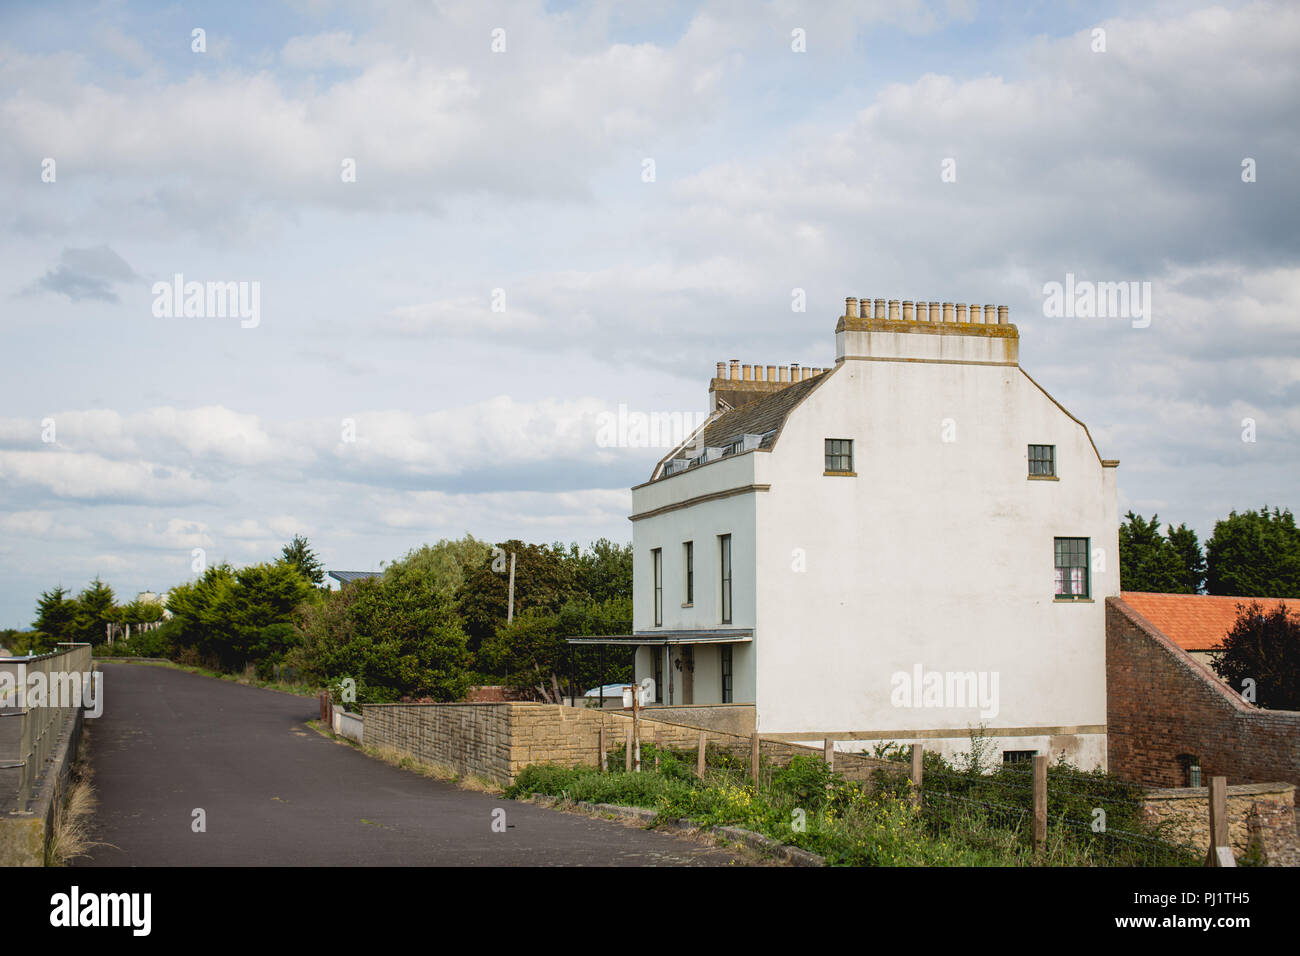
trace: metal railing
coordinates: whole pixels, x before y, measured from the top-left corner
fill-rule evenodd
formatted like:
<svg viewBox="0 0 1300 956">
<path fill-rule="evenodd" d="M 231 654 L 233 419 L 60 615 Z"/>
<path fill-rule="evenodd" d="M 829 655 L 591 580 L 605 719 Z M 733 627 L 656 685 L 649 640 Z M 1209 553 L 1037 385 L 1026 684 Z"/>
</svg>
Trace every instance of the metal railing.
<svg viewBox="0 0 1300 956">
<path fill-rule="evenodd" d="M 34 788 L 68 720 L 76 710 L 77 706 L 53 706 L 81 699 L 82 687 L 71 688 L 73 679 L 80 685 L 92 669 L 91 646 L 79 643 L 64 650 L 42 655 L 0 658 L 0 810 L 25 811 Z"/>
</svg>

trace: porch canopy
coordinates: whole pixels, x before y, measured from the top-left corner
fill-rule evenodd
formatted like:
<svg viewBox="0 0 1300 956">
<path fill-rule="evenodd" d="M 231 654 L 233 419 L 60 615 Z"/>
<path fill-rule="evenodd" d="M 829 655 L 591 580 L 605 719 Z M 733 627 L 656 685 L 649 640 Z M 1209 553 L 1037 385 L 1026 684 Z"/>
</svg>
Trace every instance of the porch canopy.
<svg viewBox="0 0 1300 956">
<path fill-rule="evenodd" d="M 753 630 L 744 628 L 733 629 L 669 630 L 613 635 L 586 635 L 568 636 L 563 639 L 570 645 L 569 678 L 569 687 L 571 698 L 576 700 L 580 692 L 578 687 L 576 650 L 579 645 L 595 645 L 600 647 L 598 667 L 601 706 L 604 706 L 604 688 L 606 680 L 605 648 L 613 646 L 634 648 L 643 645 L 663 646 L 668 645 L 729 644 L 753 642 Z"/>
<path fill-rule="evenodd" d="M 634 646 L 649 644 L 682 644 L 737 643 L 753 642 L 753 629 L 714 629 L 712 630 L 670 630 L 618 635 L 582 636 L 572 636 L 564 638 L 567 643 L 575 645 L 611 645 Z"/>
</svg>

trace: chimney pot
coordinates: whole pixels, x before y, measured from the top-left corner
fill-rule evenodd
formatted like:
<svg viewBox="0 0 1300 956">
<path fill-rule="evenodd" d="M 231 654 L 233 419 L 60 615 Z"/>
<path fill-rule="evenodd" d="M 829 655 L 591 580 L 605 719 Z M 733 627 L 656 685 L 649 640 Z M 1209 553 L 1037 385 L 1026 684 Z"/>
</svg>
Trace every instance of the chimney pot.
<svg viewBox="0 0 1300 956">
<path fill-rule="evenodd" d="M 895 321 L 899 320 L 899 300 L 888 300 L 889 313 L 888 317 L 890 321 Z"/>
<path fill-rule="evenodd" d="M 942 304 L 943 316 L 943 323 L 952 323 L 954 320 L 954 304 L 950 302 L 946 302 Z"/>
<path fill-rule="evenodd" d="M 769 382 L 776 382 L 777 380 L 776 366 L 772 365 L 768 365 L 766 368 L 766 380 Z"/>
<path fill-rule="evenodd" d="M 955 308 L 956 310 L 956 317 L 955 321 L 959 323 L 967 323 L 967 312 L 966 305 L 958 303 Z"/>
<path fill-rule="evenodd" d="M 998 321 L 999 326 L 1008 324 L 1009 314 L 1009 308 L 1004 305 L 997 307 Z"/>
<path fill-rule="evenodd" d="M 930 310 L 929 321 L 934 323 L 938 323 L 942 322 L 941 304 L 936 301 L 929 302 L 929 312 Z"/>
<path fill-rule="evenodd" d="M 752 366 L 748 364 L 742 365 L 743 379 L 746 381 L 753 381 Z"/>
<path fill-rule="evenodd" d="M 858 299 L 854 297 L 847 297 L 846 302 L 845 317 L 859 317 L 859 312 Z"/>
<path fill-rule="evenodd" d="M 885 311 L 885 306 L 886 300 L 881 298 L 874 299 L 874 319 L 884 319 L 886 314 Z"/>
<path fill-rule="evenodd" d="M 984 304 L 984 324 L 996 324 L 997 319 L 996 306 L 991 304 Z"/>
<path fill-rule="evenodd" d="M 725 362 L 718 362 L 716 367 L 717 369 L 716 378 L 722 379 L 726 377 L 725 372 Z"/>
<path fill-rule="evenodd" d="M 739 365 L 740 364 L 738 359 L 732 359 L 730 362 L 730 371 L 729 378 L 732 380 L 739 380 L 740 376 Z"/>
<path fill-rule="evenodd" d="M 910 300 L 903 300 L 902 305 L 902 321 L 913 321 L 914 319 L 913 302 Z"/>
<path fill-rule="evenodd" d="M 788 366 L 780 366 L 780 381 L 787 384 L 790 380 L 789 374 L 790 370 Z"/>
</svg>

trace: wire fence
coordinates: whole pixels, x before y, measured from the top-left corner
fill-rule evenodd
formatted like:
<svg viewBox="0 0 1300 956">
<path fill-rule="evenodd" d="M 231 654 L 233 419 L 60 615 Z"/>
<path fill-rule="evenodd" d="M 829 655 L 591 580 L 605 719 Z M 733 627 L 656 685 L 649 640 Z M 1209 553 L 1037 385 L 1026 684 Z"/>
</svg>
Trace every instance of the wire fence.
<svg viewBox="0 0 1300 956">
<path fill-rule="evenodd" d="M 834 753 L 835 786 L 859 787 L 876 799 L 890 798 L 915 804 L 928 834 L 936 838 L 951 837 L 967 845 L 986 846 L 1004 858 L 1051 865 L 1153 866 L 1200 866 L 1206 850 L 1191 843 L 1188 830 L 1156 816 L 1149 808 L 1146 789 L 1098 770 L 1085 772 L 1062 762 L 1045 764 L 1037 800 L 1034 764 L 1030 759 L 989 768 L 953 766 L 936 753 L 923 753 L 920 790 L 912 784 L 912 767 L 907 750 L 874 755 Z M 755 787 L 755 770 L 751 738 L 709 732 L 705 755 L 703 784 L 735 788 Z M 817 751 L 761 740 L 756 789 L 770 798 L 773 785 L 791 760 L 788 749 L 821 760 Z M 669 771 L 695 776 L 699 770 L 697 748 L 670 747 L 645 749 L 643 769 L 656 770 L 655 754 L 660 755 Z M 625 749 L 616 744 L 609 754 L 610 770 L 625 766 Z"/>
<path fill-rule="evenodd" d="M 1099 862 L 1115 866 L 1176 866 L 1199 865 L 1205 851 L 1185 842 L 1185 837 L 1151 815 L 1145 804 L 1143 788 L 1098 771 L 1086 772 L 1061 764 L 1047 767 L 1045 786 L 1046 854 L 1082 863 Z M 1030 761 L 1008 764 L 989 773 L 956 771 L 928 760 L 921 777 L 919 801 L 925 822 L 933 834 L 961 835 L 969 839 L 996 832 L 999 840 L 1009 836 L 1028 847 L 1035 843 L 1034 767 Z M 876 786 L 899 795 L 916 794 L 910 780 L 910 768 L 900 762 L 897 767 L 877 773 Z"/>
</svg>

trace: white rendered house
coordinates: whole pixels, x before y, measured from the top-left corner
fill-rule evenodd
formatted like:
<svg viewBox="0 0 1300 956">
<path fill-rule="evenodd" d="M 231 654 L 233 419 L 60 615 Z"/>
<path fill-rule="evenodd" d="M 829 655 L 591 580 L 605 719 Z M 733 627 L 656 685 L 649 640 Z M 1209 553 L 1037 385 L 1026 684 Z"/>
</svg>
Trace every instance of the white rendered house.
<svg viewBox="0 0 1300 956">
<path fill-rule="evenodd" d="M 969 749 L 969 729 L 983 725 L 1006 760 L 1062 751 L 1080 767 L 1106 766 L 1105 596 L 1119 595 L 1116 461 L 1102 459 L 1086 428 L 1018 366 L 1018 331 L 1002 308 L 902 302 L 850 299 L 835 329 L 836 364 L 823 370 L 720 364 L 710 390 L 715 413 L 688 443 L 660 462 L 647 482 L 633 489 L 634 621 L 637 678 L 654 677 L 662 705 L 753 703 L 757 730 L 764 735 L 813 743 L 832 736 L 841 750 L 865 750 L 881 742 L 920 743 L 951 756 Z"/>
</svg>

